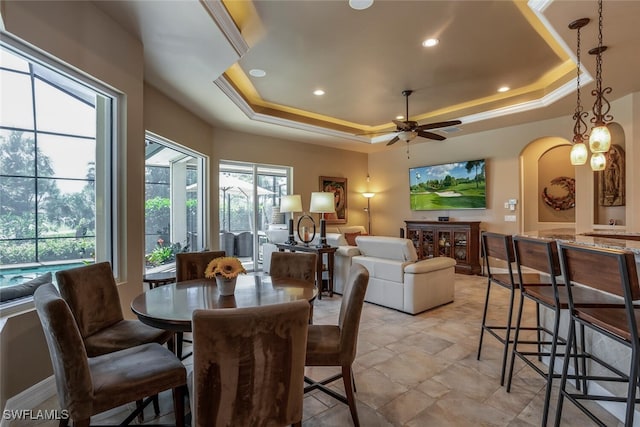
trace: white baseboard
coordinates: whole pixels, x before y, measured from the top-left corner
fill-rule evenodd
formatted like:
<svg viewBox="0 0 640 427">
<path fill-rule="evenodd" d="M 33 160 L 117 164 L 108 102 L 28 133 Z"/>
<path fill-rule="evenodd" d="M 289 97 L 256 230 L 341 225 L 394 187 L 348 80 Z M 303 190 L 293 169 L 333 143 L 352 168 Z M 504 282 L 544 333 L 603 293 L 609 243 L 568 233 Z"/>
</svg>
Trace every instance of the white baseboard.
<svg viewBox="0 0 640 427">
<path fill-rule="evenodd" d="M 4 410 L 28 410 L 36 408 L 47 400 L 56 395 L 57 392 L 55 380 L 54 376 L 50 376 L 7 400 Z M 12 420 L 4 419 L 4 417 L 0 417 L 0 427 L 10 427 L 12 424 Z"/>
</svg>

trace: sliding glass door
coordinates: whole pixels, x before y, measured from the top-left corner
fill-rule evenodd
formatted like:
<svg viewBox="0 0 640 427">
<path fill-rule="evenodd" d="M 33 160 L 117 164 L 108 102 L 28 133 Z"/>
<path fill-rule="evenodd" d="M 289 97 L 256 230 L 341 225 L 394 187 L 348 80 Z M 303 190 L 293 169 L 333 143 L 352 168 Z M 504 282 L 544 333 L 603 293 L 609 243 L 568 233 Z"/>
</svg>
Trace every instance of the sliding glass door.
<svg viewBox="0 0 640 427">
<path fill-rule="evenodd" d="M 247 270 L 258 271 L 262 269 L 262 245 L 266 240 L 266 231 L 271 223 L 284 224 L 284 216 L 279 214 L 280 196 L 288 194 L 290 183 L 291 167 L 226 161 L 221 161 L 219 167 L 219 212 L 220 234 L 220 249 L 225 250 L 226 254 L 239 257 Z"/>
</svg>

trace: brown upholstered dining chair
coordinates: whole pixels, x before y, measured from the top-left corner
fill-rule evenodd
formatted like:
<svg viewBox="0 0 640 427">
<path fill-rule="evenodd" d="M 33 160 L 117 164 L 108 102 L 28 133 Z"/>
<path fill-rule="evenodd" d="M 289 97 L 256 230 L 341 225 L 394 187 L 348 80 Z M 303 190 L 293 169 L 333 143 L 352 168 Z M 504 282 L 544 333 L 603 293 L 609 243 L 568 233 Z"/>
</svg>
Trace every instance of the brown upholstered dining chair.
<svg viewBox="0 0 640 427">
<path fill-rule="evenodd" d="M 309 310 L 309 304 L 303 300 L 257 307 L 213 310 L 195 310 L 193 314 L 193 372 L 188 384 L 193 388 L 191 395 L 194 426 L 199 427 L 232 426 L 281 426 L 291 424 L 300 426 L 303 413 L 304 366 Z"/>
<path fill-rule="evenodd" d="M 349 276 L 344 291 L 339 314 L 338 325 L 309 325 L 305 366 L 341 366 L 341 373 L 320 381 L 315 381 L 305 376 L 305 381 L 310 384 L 304 389 L 306 393 L 317 388 L 349 406 L 354 425 L 359 427 L 359 421 L 354 394 L 355 390 L 352 368 L 352 364 L 356 355 L 359 326 L 366 291 L 369 279 L 369 272 L 365 267 L 359 264 L 355 264 L 350 267 Z M 343 379 L 346 397 L 325 386 L 339 378 Z"/>
<path fill-rule="evenodd" d="M 317 254 L 313 253 L 291 252 L 273 252 L 271 255 L 271 260 L 270 275 L 274 278 L 291 278 L 308 282 L 313 286 L 316 279 Z"/>
<path fill-rule="evenodd" d="M 186 389 L 186 371 L 183 365 L 171 351 L 156 343 L 149 343 L 92 357 L 88 356 L 81 332 L 67 303 L 59 295 L 53 284 L 46 284 L 37 289 L 34 295 L 35 306 L 42 325 L 50 353 L 57 389 L 57 393 L 61 409 L 68 411 L 69 418 L 60 421 L 60 426 L 67 426 L 71 418 L 74 426 L 83 427 L 89 426 L 91 416 L 169 389 L 173 389 L 174 408 L 177 426 L 184 426 L 184 396 Z M 127 425 L 142 410 L 139 406 L 121 425 Z"/>
<path fill-rule="evenodd" d="M 225 251 L 205 251 L 201 252 L 194 252 L 180 253 L 176 254 L 176 281 L 179 282 L 205 278 L 205 271 L 207 266 L 213 259 L 225 256 Z M 183 356 L 183 342 L 191 343 L 191 340 L 184 340 L 184 332 L 176 332 L 176 353 L 181 360 L 189 357 L 191 353 Z"/>
<path fill-rule="evenodd" d="M 207 266 L 214 258 L 225 257 L 225 251 L 206 251 L 204 252 L 194 252 L 180 253 L 176 254 L 176 281 L 179 282 L 189 280 L 200 279 L 205 277 L 204 273 Z"/>
<path fill-rule="evenodd" d="M 69 306 L 81 334 L 88 356 L 93 357 L 148 343 L 168 344 L 171 349 L 173 347 L 172 332 L 152 327 L 137 320 L 124 320 L 117 286 L 109 262 L 101 262 L 94 264 L 60 271 L 56 273 L 56 277 L 61 296 Z M 153 401 L 156 415 L 160 414 L 157 398 Z M 142 420 L 142 411 L 139 416 Z"/>
<path fill-rule="evenodd" d="M 310 288 L 315 287 L 317 260 L 317 255 L 314 253 L 290 252 L 273 252 L 271 256 L 271 261 L 270 274 L 274 283 L 280 284 L 288 279 L 296 279 L 296 286 L 300 286 L 299 281 L 307 282 Z M 310 308 L 309 323 L 313 324 L 313 301 L 310 301 Z"/>
<path fill-rule="evenodd" d="M 124 319 L 117 287 L 109 261 L 66 270 L 58 271 L 56 275 L 59 290 L 62 297 L 68 304 L 82 336 L 89 358 L 142 344 L 154 342 L 162 344 L 166 343 L 172 336 L 171 332 L 149 326 L 137 320 L 128 320 Z"/>
</svg>

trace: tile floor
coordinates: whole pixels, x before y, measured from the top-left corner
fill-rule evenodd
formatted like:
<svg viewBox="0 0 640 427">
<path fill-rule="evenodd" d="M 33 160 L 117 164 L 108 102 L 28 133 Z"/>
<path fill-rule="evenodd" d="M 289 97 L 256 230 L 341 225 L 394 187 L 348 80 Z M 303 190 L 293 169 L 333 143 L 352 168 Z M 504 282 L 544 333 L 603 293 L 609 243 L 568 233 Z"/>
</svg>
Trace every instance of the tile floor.
<svg viewBox="0 0 640 427">
<path fill-rule="evenodd" d="M 353 367 L 357 388 L 358 410 L 362 427 L 383 426 L 540 426 L 545 384 L 543 379 L 521 362 L 516 365 L 511 393 L 499 385 L 501 347 L 495 339 L 486 335 L 481 361 L 476 360 L 479 332 L 486 282 L 482 277 L 456 275 L 455 302 L 419 315 L 413 316 L 366 303 L 361 320 L 357 357 Z M 303 426 L 353 426 L 347 406 L 318 391 L 305 395 Z M 314 323 L 336 323 L 340 304 L 340 296 L 315 301 Z M 173 423 L 171 394 L 165 392 L 161 397 L 161 417 L 154 417 L 151 407 L 147 408 L 145 423 Z M 565 403 L 562 426 L 589 426 L 593 423 L 570 403 Z M 92 425 L 116 423 L 124 418 L 124 407 L 97 416 L 92 419 Z M 498 318 L 507 301 L 506 292 L 496 291 L 489 317 Z M 607 426 L 622 426 L 619 421 L 595 404 L 595 411 L 602 416 Z M 308 369 L 307 376 L 323 378 L 337 371 L 332 368 Z M 57 398 L 53 396 L 36 409 L 57 408 Z M 553 421 L 557 392 L 553 392 L 550 414 L 550 425 Z M 58 424 L 45 421 L 37 426 L 53 426 Z M 341 380 L 333 386 L 342 391 Z M 35 425 L 12 422 L 12 426 Z"/>
</svg>

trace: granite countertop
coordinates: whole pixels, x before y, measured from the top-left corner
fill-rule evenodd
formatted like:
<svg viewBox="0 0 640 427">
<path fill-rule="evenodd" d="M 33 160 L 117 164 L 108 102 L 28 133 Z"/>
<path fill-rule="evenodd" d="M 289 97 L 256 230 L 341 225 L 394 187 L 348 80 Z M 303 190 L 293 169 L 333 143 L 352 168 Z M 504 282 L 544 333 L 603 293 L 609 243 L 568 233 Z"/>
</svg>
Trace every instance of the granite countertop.
<svg viewBox="0 0 640 427">
<path fill-rule="evenodd" d="M 560 241 L 581 244 L 598 247 L 629 250 L 635 254 L 637 261 L 640 256 L 640 240 L 626 240 L 622 238 L 598 237 L 598 235 L 604 235 L 609 236 L 613 235 L 628 236 L 633 236 L 637 239 L 640 233 L 617 230 L 609 230 L 603 229 L 593 230 L 589 232 L 576 234 L 575 229 L 571 228 L 562 228 L 558 229 L 554 229 L 524 232 L 520 234 L 529 237 L 536 237 L 554 239 Z"/>
</svg>

